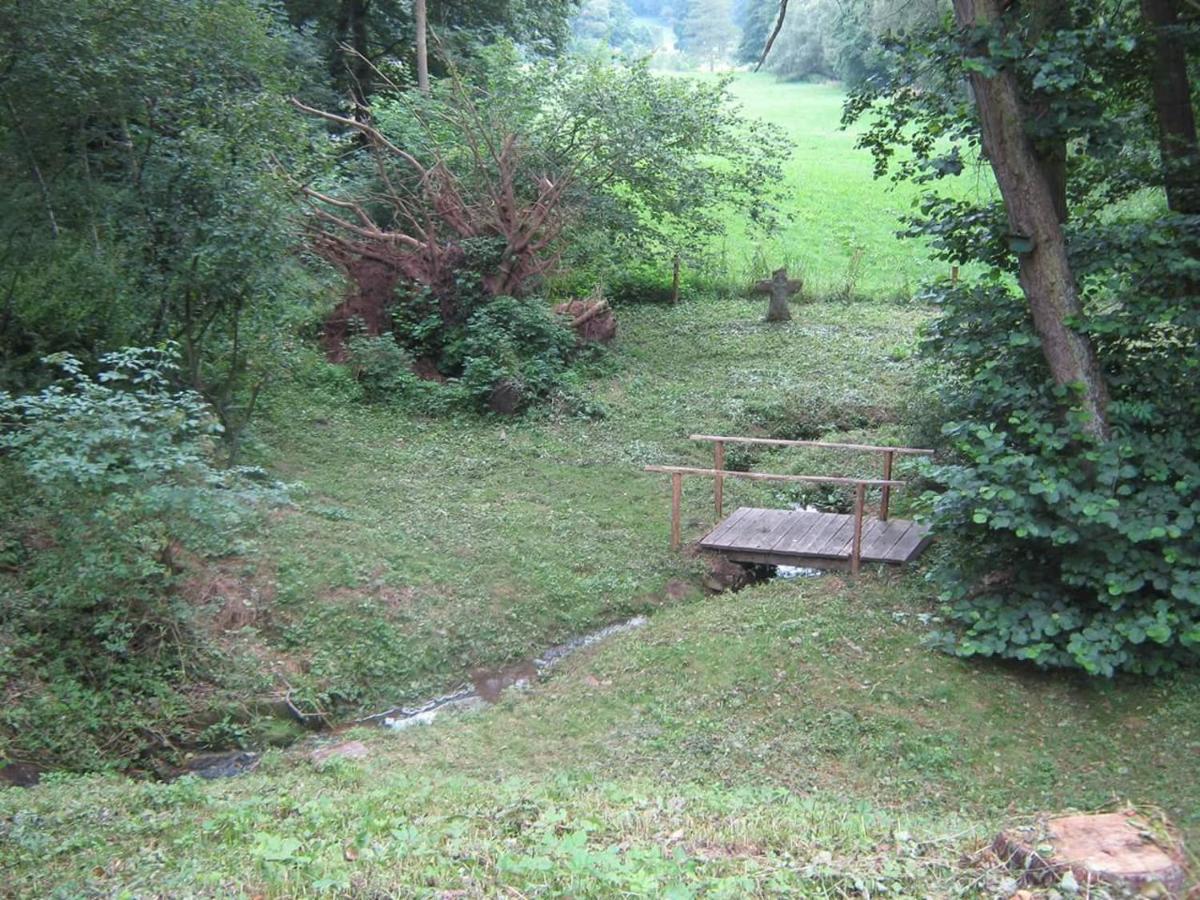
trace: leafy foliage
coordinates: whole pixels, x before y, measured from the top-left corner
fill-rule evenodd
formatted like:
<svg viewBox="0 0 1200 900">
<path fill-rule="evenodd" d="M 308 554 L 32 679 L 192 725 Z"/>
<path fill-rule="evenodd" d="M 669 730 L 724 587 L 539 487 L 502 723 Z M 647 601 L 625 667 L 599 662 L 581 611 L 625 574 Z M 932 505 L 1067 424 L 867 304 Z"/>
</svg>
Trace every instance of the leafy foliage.
<svg viewBox="0 0 1200 900">
<path fill-rule="evenodd" d="M 1150 59 L 1139 24 L 1128 10 L 1073 3 L 1059 29 L 1014 11 L 1005 32 L 984 29 L 964 35 L 943 27 L 896 45 L 896 68 L 888 83 L 864 86 L 848 100 L 846 120 L 869 119 L 861 143 L 875 154 L 876 171 L 927 185 L 927 193 L 908 225 L 908 235 L 928 237 L 937 256 L 954 264 L 979 263 L 988 273 L 972 285 L 936 284 L 928 294 L 944 308 L 922 347 L 940 387 L 955 459 L 929 471 L 943 491 L 932 499 L 934 526 L 956 543 L 933 573 L 960 633 L 944 636 L 945 645 L 965 655 L 1004 656 L 1110 676 L 1118 671 L 1157 672 L 1196 658 L 1200 648 L 1200 466 L 1198 421 L 1200 321 L 1200 219 L 1164 210 L 1161 183 L 1147 92 Z M 1110 393 L 1111 441 L 1088 437 L 1073 389 L 1054 390 L 1026 303 L 1012 291 L 1016 262 L 1001 205 L 988 199 L 972 203 L 938 194 L 938 183 L 978 158 L 978 132 L 968 98 L 952 87 L 968 66 L 980 71 L 1013 67 L 1028 106 L 1040 112 L 1029 126 L 1041 153 L 1067 145 L 1068 253 L 1085 305 L 1084 320 L 1068 323 L 1089 337 L 1097 351 Z"/>
<path fill-rule="evenodd" d="M 480 405 L 496 404 L 499 391 L 509 395 L 512 403 L 519 407 L 546 397 L 559 387 L 576 349 L 576 335 L 561 322 L 553 319 L 542 302 L 501 297 L 480 308 L 468 322 L 461 341 L 453 350 L 462 357 L 462 382 L 471 397 Z"/>
<path fill-rule="evenodd" d="M 853 87 L 889 77 L 893 61 L 888 47 L 894 35 L 923 30 L 936 23 L 946 11 L 946 4 L 937 0 L 794 0 L 788 6 L 785 20 L 765 63 L 766 70 L 788 80 L 828 78 L 838 78 Z M 743 7 L 743 41 L 738 54 L 740 62 L 758 64 L 767 39 L 774 29 L 779 7 L 775 0 L 748 0 Z"/>
<path fill-rule="evenodd" d="M 304 316 L 314 285 L 291 252 L 291 200 L 268 164 L 302 156 L 306 137 L 281 103 L 309 71 L 306 51 L 261 3 L 242 0 L 37 3 L 7 5 L 2 12 L 0 151 L 4 310 L 0 317 L 0 383 L 14 390 L 40 385 L 51 373 L 38 367 L 42 356 L 65 351 L 89 360 L 106 351 L 137 342 L 177 341 L 183 352 L 181 380 L 207 397 L 221 418 L 232 450 L 280 350 L 279 335 Z"/>
<path fill-rule="evenodd" d="M 105 740 L 132 752 L 146 739 L 138 730 L 148 721 L 169 721 L 184 705 L 169 686 L 190 667 L 204 667 L 208 652 L 192 628 L 192 613 L 173 590 L 180 552 L 218 554 L 230 552 L 249 513 L 243 498 L 255 494 L 234 470 L 216 471 L 209 461 L 220 426 L 199 394 L 172 389 L 177 352 L 132 348 L 102 355 L 100 374 L 90 377 L 77 358 L 64 354 L 50 360 L 66 377 L 35 394 L 16 396 L 0 391 L 0 468 L 5 472 L 3 541 L 17 589 L 2 592 L 0 630 L 16 639 L 0 648 L 0 673 L 24 683 L 43 681 L 46 688 L 5 709 L 2 729 L 23 732 L 24 747 L 39 747 L 72 766 L 94 766 L 106 758 Z M 64 722 L 73 739 L 62 745 Z"/>
<path fill-rule="evenodd" d="M 928 472 L 943 489 L 934 502 L 934 521 L 943 533 L 962 535 L 961 546 L 934 571 L 955 619 L 966 629 L 954 645 L 960 653 L 1010 656 L 1048 666 L 1080 667 L 1093 674 L 1110 675 L 1119 670 L 1154 672 L 1194 657 L 1200 649 L 1200 437 L 1200 378 L 1195 360 L 1177 360 L 1198 338 L 1196 321 L 1172 334 L 1125 319 L 1129 312 L 1093 320 L 1095 334 L 1107 336 L 1104 358 L 1110 369 L 1124 368 L 1111 412 L 1117 436 L 1105 444 L 1086 437 L 1078 417 L 1060 417 L 1071 398 L 1051 389 L 1025 306 L 998 285 L 944 292 L 944 314 L 931 332 L 923 350 L 959 376 L 945 393 L 954 420 L 944 428 L 962 461 L 935 467 Z"/>
</svg>

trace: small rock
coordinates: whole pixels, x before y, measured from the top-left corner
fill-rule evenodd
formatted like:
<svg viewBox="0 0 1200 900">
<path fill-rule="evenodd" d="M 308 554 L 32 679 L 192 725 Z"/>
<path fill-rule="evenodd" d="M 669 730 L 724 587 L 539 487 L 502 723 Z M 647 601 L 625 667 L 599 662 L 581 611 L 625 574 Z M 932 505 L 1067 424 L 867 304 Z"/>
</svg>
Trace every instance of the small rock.
<svg viewBox="0 0 1200 900">
<path fill-rule="evenodd" d="M 233 777 L 252 771 L 258 766 L 261 760 L 258 753 L 239 751 L 221 753 L 202 754 L 192 758 L 186 763 L 182 774 L 191 774 L 208 780 Z"/>
<path fill-rule="evenodd" d="M 0 784 L 6 784 L 16 787 L 30 787 L 38 784 L 42 772 L 41 768 L 31 763 L 17 762 L 12 762 L 0 766 Z"/>
<path fill-rule="evenodd" d="M 667 599 L 674 602 L 678 602 L 686 599 L 693 587 L 687 582 L 679 579 L 673 579 L 668 581 L 665 587 L 665 592 Z"/>
<path fill-rule="evenodd" d="M 331 758 L 352 759 L 361 759 L 369 756 L 369 749 L 361 741 L 350 741 L 344 743 L 322 747 L 312 752 L 310 758 L 313 764 L 320 766 Z"/>
<path fill-rule="evenodd" d="M 736 591 L 751 584 L 755 580 L 752 571 L 746 567 L 719 556 L 708 557 L 708 570 L 704 578 L 704 586 L 714 593 L 721 593 L 725 591 Z"/>
</svg>

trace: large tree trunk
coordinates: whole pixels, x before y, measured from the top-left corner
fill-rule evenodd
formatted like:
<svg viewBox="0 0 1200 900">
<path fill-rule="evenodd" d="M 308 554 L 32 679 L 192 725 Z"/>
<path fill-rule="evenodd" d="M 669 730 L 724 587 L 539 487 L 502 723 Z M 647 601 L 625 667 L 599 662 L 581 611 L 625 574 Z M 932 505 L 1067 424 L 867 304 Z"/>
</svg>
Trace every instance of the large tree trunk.
<svg viewBox="0 0 1200 900">
<path fill-rule="evenodd" d="M 1082 385 L 1081 405 L 1090 417 L 1086 430 L 1099 438 L 1108 437 L 1108 393 L 1095 352 L 1088 338 L 1071 329 L 1066 322 L 1082 313 L 1078 289 L 1069 261 L 1053 185 L 1025 128 L 1028 111 L 1022 103 L 1018 81 L 1010 67 L 990 78 L 973 71 L 970 78 L 981 123 L 982 145 L 995 174 L 1004 201 L 1011 233 L 1030 239 L 1033 247 L 1019 256 L 1019 281 L 1031 308 L 1032 316 L 1052 378 L 1060 385 Z M 953 0 L 957 21 L 964 30 L 999 20 L 1002 0 Z"/>
<path fill-rule="evenodd" d="M 1200 153 L 1198 149 L 1196 125 L 1191 97 L 1185 48 L 1179 38 L 1169 30 L 1178 25 L 1177 0 L 1141 0 L 1141 10 L 1144 23 L 1155 36 L 1152 67 L 1153 91 L 1158 124 L 1160 152 L 1165 174 L 1165 186 L 1169 209 L 1186 214 L 1200 214 Z"/>
<path fill-rule="evenodd" d="M 426 0 L 414 0 L 415 42 L 416 65 L 418 88 L 422 93 L 428 93 L 430 88 L 429 81 L 427 41 L 427 5 Z"/>
</svg>

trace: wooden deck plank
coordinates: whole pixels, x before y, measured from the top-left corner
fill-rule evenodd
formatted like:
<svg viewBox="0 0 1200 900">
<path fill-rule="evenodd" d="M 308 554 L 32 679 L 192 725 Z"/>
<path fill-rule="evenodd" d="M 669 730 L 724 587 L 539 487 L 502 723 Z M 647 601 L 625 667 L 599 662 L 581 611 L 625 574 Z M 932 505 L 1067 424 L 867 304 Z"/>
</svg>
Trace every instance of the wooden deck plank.
<svg viewBox="0 0 1200 900">
<path fill-rule="evenodd" d="M 700 539 L 699 543 L 703 546 L 713 543 L 718 543 L 734 524 L 750 512 L 753 508 L 741 507 L 720 522 L 707 534 Z"/>
<path fill-rule="evenodd" d="M 716 546 L 742 546 L 764 516 L 769 510 L 749 508 L 744 516 L 717 541 L 711 543 Z"/>
<path fill-rule="evenodd" d="M 805 537 L 790 548 L 790 552 L 800 555 L 811 555 L 819 548 L 824 547 L 830 538 L 845 522 L 842 517 L 836 514 L 822 513 L 820 521 Z"/>
<path fill-rule="evenodd" d="M 773 564 L 826 564 L 831 567 L 843 565 L 851 555 L 854 527 L 853 516 L 807 510 L 775 510 L 740 507 L 700 539 L 700 545 L 707 550 L 745 561 Z M 868 517 L 863 521 L 862 560 L 869 562 L 900 564 L 911 561 L 922 551 L 930 539 L 928 528 L 907 520 L 893 519 L 884 522 Z"/>
<path fill-rule="evenodd" d="M 854 516 L 845 516 L 836 529 L 827 536 L 821 545 L 813 548 L 808 551 L 811 555 L 835 558 L 849 558 L 849 545 L 853 539 L 854 525 Z"/>
<path fill-rule="evenodd" d="M 892 519 L 885 523 L 880 523 L 881 527 L 874 535 L 869 545 L 864 541 L 864 557 L 886 561 L 890 559 L 892 551 L 895 546 L 912 527 L 912 521 Z"/>
<path fill-rule="evenodd" d="M 805 510 L 798 510 L 793 512 L 791 525 L 781 536 L 771 548 L 772 552 L 791 552 L 791 548 L 802 542 L 811 531 L 821 522 L 823 514 L 815 511 Z"/>
<path fill-rule="evenodd" d="M 912 526 L 901 540 L 891 550 L 891 560 L 900 563 L 905 563 L 910 561 L 920 554 L 931 538 L 929 527 L 925 525 L 919 525 L 914 522 Z"/>
<path fill-rule="evenodd" d="M 726 537 L 725 542 L 747 549 L 764 550 L 769 549 L 780 536 L 777 532 L 786 530 L 789 523 L 787 510 L 763 510 L 760 516 L 744 518 L 733 534 Z"/>
</svg>

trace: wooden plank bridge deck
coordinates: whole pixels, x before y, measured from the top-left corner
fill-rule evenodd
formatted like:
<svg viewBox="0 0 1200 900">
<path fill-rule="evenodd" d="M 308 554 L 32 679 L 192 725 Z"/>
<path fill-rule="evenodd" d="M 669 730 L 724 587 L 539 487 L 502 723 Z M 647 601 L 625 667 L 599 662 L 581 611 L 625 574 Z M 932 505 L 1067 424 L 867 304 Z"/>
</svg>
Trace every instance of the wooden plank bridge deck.
<svg viewBox="0 0 1200 900">
<path fill-rule="evenodd" d="M 741 507 L 698 540 L 699 547 L 738 562 L 827 568 L 847 566 L 851 561 L 855 530 L 854 515 L 804 510 L 778 510 Z M 860 562 L 901 565 L 915 559 L 930 542 L 929 528 L 904 519 L 865 518 L 862 524 Z"/>
<path fill-rule="evenodd" d="M 906 483 L 892 478 L 894 457 L 906 455 L 930 455 L 932 450 L 886 446 L 728 436 L 692 435 L 690 439 L 713 444 L 713 468 L 649 465 L 645 471 L 669 474 L 672 480 L 671 547 L 677 549 L 681 546 L 681 500 L 684 477 L 713 478 L 717 525 L 698 541 L 699 548 L 739 562 L 846 569 L 857 575 L 863 561 L 900 565 L 915 559 L 932 539 L 928 527 L 904 519 L 889 519 L 890 492 Z M 882 455 L 882 478 L 780 474 L 728 470 L 725 466 L 726 443 L 788 447 L 809 447 Z M 723 515 L 724 482 L 728 479 L 824 484 L 853 490 L 853 514 L 825 513 L 813 510 L 777 510 L 741 507 L 726 519 Z M 866 496 L 868 490 L 880 491 L 878 515 L 867 515 Z"/>
</svg>

